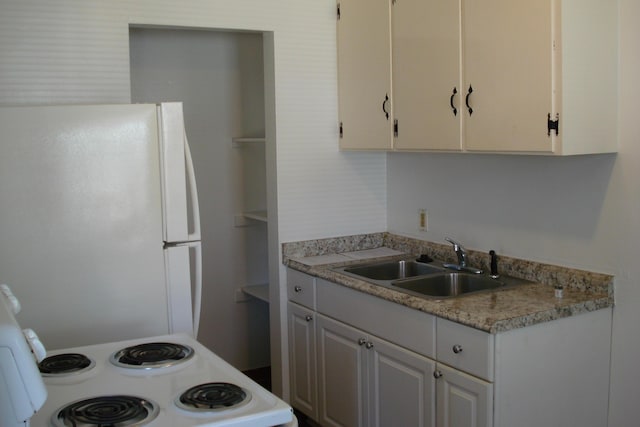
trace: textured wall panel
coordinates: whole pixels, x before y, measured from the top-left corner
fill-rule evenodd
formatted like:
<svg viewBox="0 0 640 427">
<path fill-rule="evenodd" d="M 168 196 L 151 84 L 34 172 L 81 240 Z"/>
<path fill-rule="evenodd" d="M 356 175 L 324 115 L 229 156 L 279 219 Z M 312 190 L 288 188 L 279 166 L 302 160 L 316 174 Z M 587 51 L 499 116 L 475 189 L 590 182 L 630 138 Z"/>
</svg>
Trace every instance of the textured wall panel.
<svg viewBox="0 0 640 427">
<path fill-rule="evenodd" d="M 128 38 L 129 24 L 228 29 L 246 29 L 274 31 L 275 52 L 276 116 L 279 231 L 281 241 L 385 230 L 386 225 L 385 198 L 385 154 L 340 153 L 337 149 L 337 98 L 335 20 L 335 2 L 331 0 L 271 0 L 200 1 L 136 0 L 107 1 L 87 0 L 0 0 L 0 104 L 85 103 L 130 102 Z"/>
</svg>

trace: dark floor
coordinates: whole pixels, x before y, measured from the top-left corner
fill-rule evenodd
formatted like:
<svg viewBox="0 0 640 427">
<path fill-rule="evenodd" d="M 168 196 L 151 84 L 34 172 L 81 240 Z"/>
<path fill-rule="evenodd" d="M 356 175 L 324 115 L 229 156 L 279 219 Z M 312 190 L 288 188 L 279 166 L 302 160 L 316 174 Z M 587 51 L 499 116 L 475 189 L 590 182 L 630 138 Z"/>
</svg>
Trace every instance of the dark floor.
<svg viewBox="0 0 640 427">
<path fill-rule="evenodd" d="M 270 367 L 265 367 L 244 371 L 243 373 L 259 384 L 267 390 L 271 391 L 271 371 Z M 307 419 L 305 415 L 300 413 L 294 409 L 294 412 L 298 420 L 299 427 L 316 427 L 318 425 Z"/>
<path fill-rule="evenodd" d="M 265 368 L 260 368 L 244 371 L 242 372 L 246 375 L 266 389 L 271 391 L 271 371 L 270 367 L 263 367 Z"/>
</svg>

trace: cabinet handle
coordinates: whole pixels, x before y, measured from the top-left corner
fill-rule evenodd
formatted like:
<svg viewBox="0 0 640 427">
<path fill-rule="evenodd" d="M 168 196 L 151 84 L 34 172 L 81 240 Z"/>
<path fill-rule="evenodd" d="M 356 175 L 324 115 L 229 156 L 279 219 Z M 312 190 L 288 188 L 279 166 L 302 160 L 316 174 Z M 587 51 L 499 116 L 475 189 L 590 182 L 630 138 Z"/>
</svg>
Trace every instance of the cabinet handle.
<svg viewBox="0 0 640 427">
<path fill-rule="evenodd" d="M 367 340 L 364 338 L 359 338 L 358 341 L 358 345 L 362 346 L 363 345 L 367 343 Z"/>
<path fill-rule="evenodd" d="M 458 115 L 457 114 L 457 110 L 453 103 L 455 95 L 457 94 L 457 90 L 456 87 L 454 87 L 450 99 L 450 105 L 452 109 L 454 116 Z"/>
<path fill-rule="evenodd" d="M 469 100 L 470 96 L 473 91 L 472 86 L 470 85 L 465 99 L 465 103 L 469 113 L 469 115 L 472 115 L 473 111 L 473 110 L 469 105 Z"/>
<path fill-rule="evenodd" d="M 295 292 L 298 293 L 302 291 L 302 288 L 299 286 L 295 286 L 294 289 Z"/>
<path fill-rule="evenodd" d="M 367 342 L 365 347 L 368 349 L 370 349 L 374 347 L 374 344 L 371 342 Z"/>
<path fill-rule="evenodd" d="M 314 318 L 310 315 L 306 315 L 305 318 L 306 321 L 308 322 L 312 320 Z"/>
<path fill-rule="evenodd" d="M 452 349 L 455 354 L 458 354 L 462 352 L 463 350 L 462 346 L 457 344 L 453 346 Z"/>
<path fill-rule="evenodd" d="M 436 379 L 438 379 L 442 377 L 443 375 L 441 371 L 437 370 L 433 372 L 433 377 Z"/>
<path fill-rule="evenodd" d="M 384 113 L 387 120 L 388 120 L 390 115 L 389 111 L 387 111 L 386 107 L 389 101 L 389 99 L 388 94 L 386 94 L 382 104 L 382 110 Z"/>
</svg>

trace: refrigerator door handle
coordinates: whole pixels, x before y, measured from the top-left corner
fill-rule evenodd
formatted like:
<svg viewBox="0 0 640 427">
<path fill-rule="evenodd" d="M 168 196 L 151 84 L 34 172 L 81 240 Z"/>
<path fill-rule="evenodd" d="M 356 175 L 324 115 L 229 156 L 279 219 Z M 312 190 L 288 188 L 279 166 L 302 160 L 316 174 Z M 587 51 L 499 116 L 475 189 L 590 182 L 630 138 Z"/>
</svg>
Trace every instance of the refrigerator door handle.
<svg viewBox="0 0 640 427">
<path fill-rule="evenodd" d="M 201 239 L 200 223 L 199 204 L 196 180 L 192 157 L 186 133 L 186 130 L 184 133 L 185 161 L 186 165 L 186 171 L 189 193 L 189 198 L 191 205 L 191 223 L 193 228 L 192 232 L 188 234 L 188 241 L 196 241 Z"/>
<path fill-rule="evenodd" d="M 163 241 L 173 243 L 200 240 L 199 210 L 196 185 L 193 164 L 186 136 L 182 107 L 182 103 L 163 103 L 159 104 L 160 144 L 162 156 L 161 167 L 162 192 L 163 200 Z"/>
<path fill-rule="evenodd" d="M 191 334 L 197 338 L 201 308 L 202 278 L 202 267 L 201 246 L 200 242 L 189 242 L 165 247 L 165 263 L 167 283 L 168 301 L 169 333 L 176 333 L 181 332 Z"/>
<path fill-rule="evenodd" d="M 190 244 L 190 246 L 194 251 L 193 265 L 194 269 L 193 273 L 194 277 L 193 302 L 193 329 L 194 337 L 197 338 L 199 327 L 201 311 L 202 291 L 202 247 L 200 242 L 195 242 Z"/>
</svg>

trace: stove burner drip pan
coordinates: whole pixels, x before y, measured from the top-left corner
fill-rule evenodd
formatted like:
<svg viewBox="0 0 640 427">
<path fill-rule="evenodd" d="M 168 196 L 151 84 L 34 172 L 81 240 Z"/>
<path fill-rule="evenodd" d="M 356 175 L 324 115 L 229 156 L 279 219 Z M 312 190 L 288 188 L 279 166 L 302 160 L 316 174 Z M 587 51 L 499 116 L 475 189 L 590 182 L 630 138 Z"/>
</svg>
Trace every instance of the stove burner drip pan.
<svg viewBox="0 0 640 427">
<path fill-rule="evenodd" d="M 65 353 L 47 357 L 41 361 L 38 365 L 39 370 L 44 377 L 58 377 L 81 373 L 90 370 L 95 366 L 95 362 L 83 354 L 75 353 Z"/>
<path fill-rule="evenodd" d="M 165 368 L 173 366 L 186 361 L 193 357 L 195 351 L 191 347 L 175 343 L 159 342 L 150 342 L 136 345 L 122 349 L 112 354 L 110 358 L 111 363 L 120 367 L 138 369 L 146 369 Z"/>
<path fill-rule="evenodd" d="M 105 426 L 112 427 L 144 426 L 156 418 L 159 412 L 159 408 L 157 404 L 149 400 L 133 396 L 123 395 L 115 395 L 111 396 L 103 396 L 77 401 L 63 407 L 54 413 L 52 420 L 54 427 L 101 427 Z"/>
<path fill-rule="evenodd" d="M 205 412 L 220 411 L 228 409 L 240 407 L 248 403 L 251 399 L 251 392 L 233 384 L 221 382 L 213 382 L 198 385 L 190 388 L 180 395 L 175 401 L 176 405 L 185 410 L 193 412 Z"/>
</svg>

